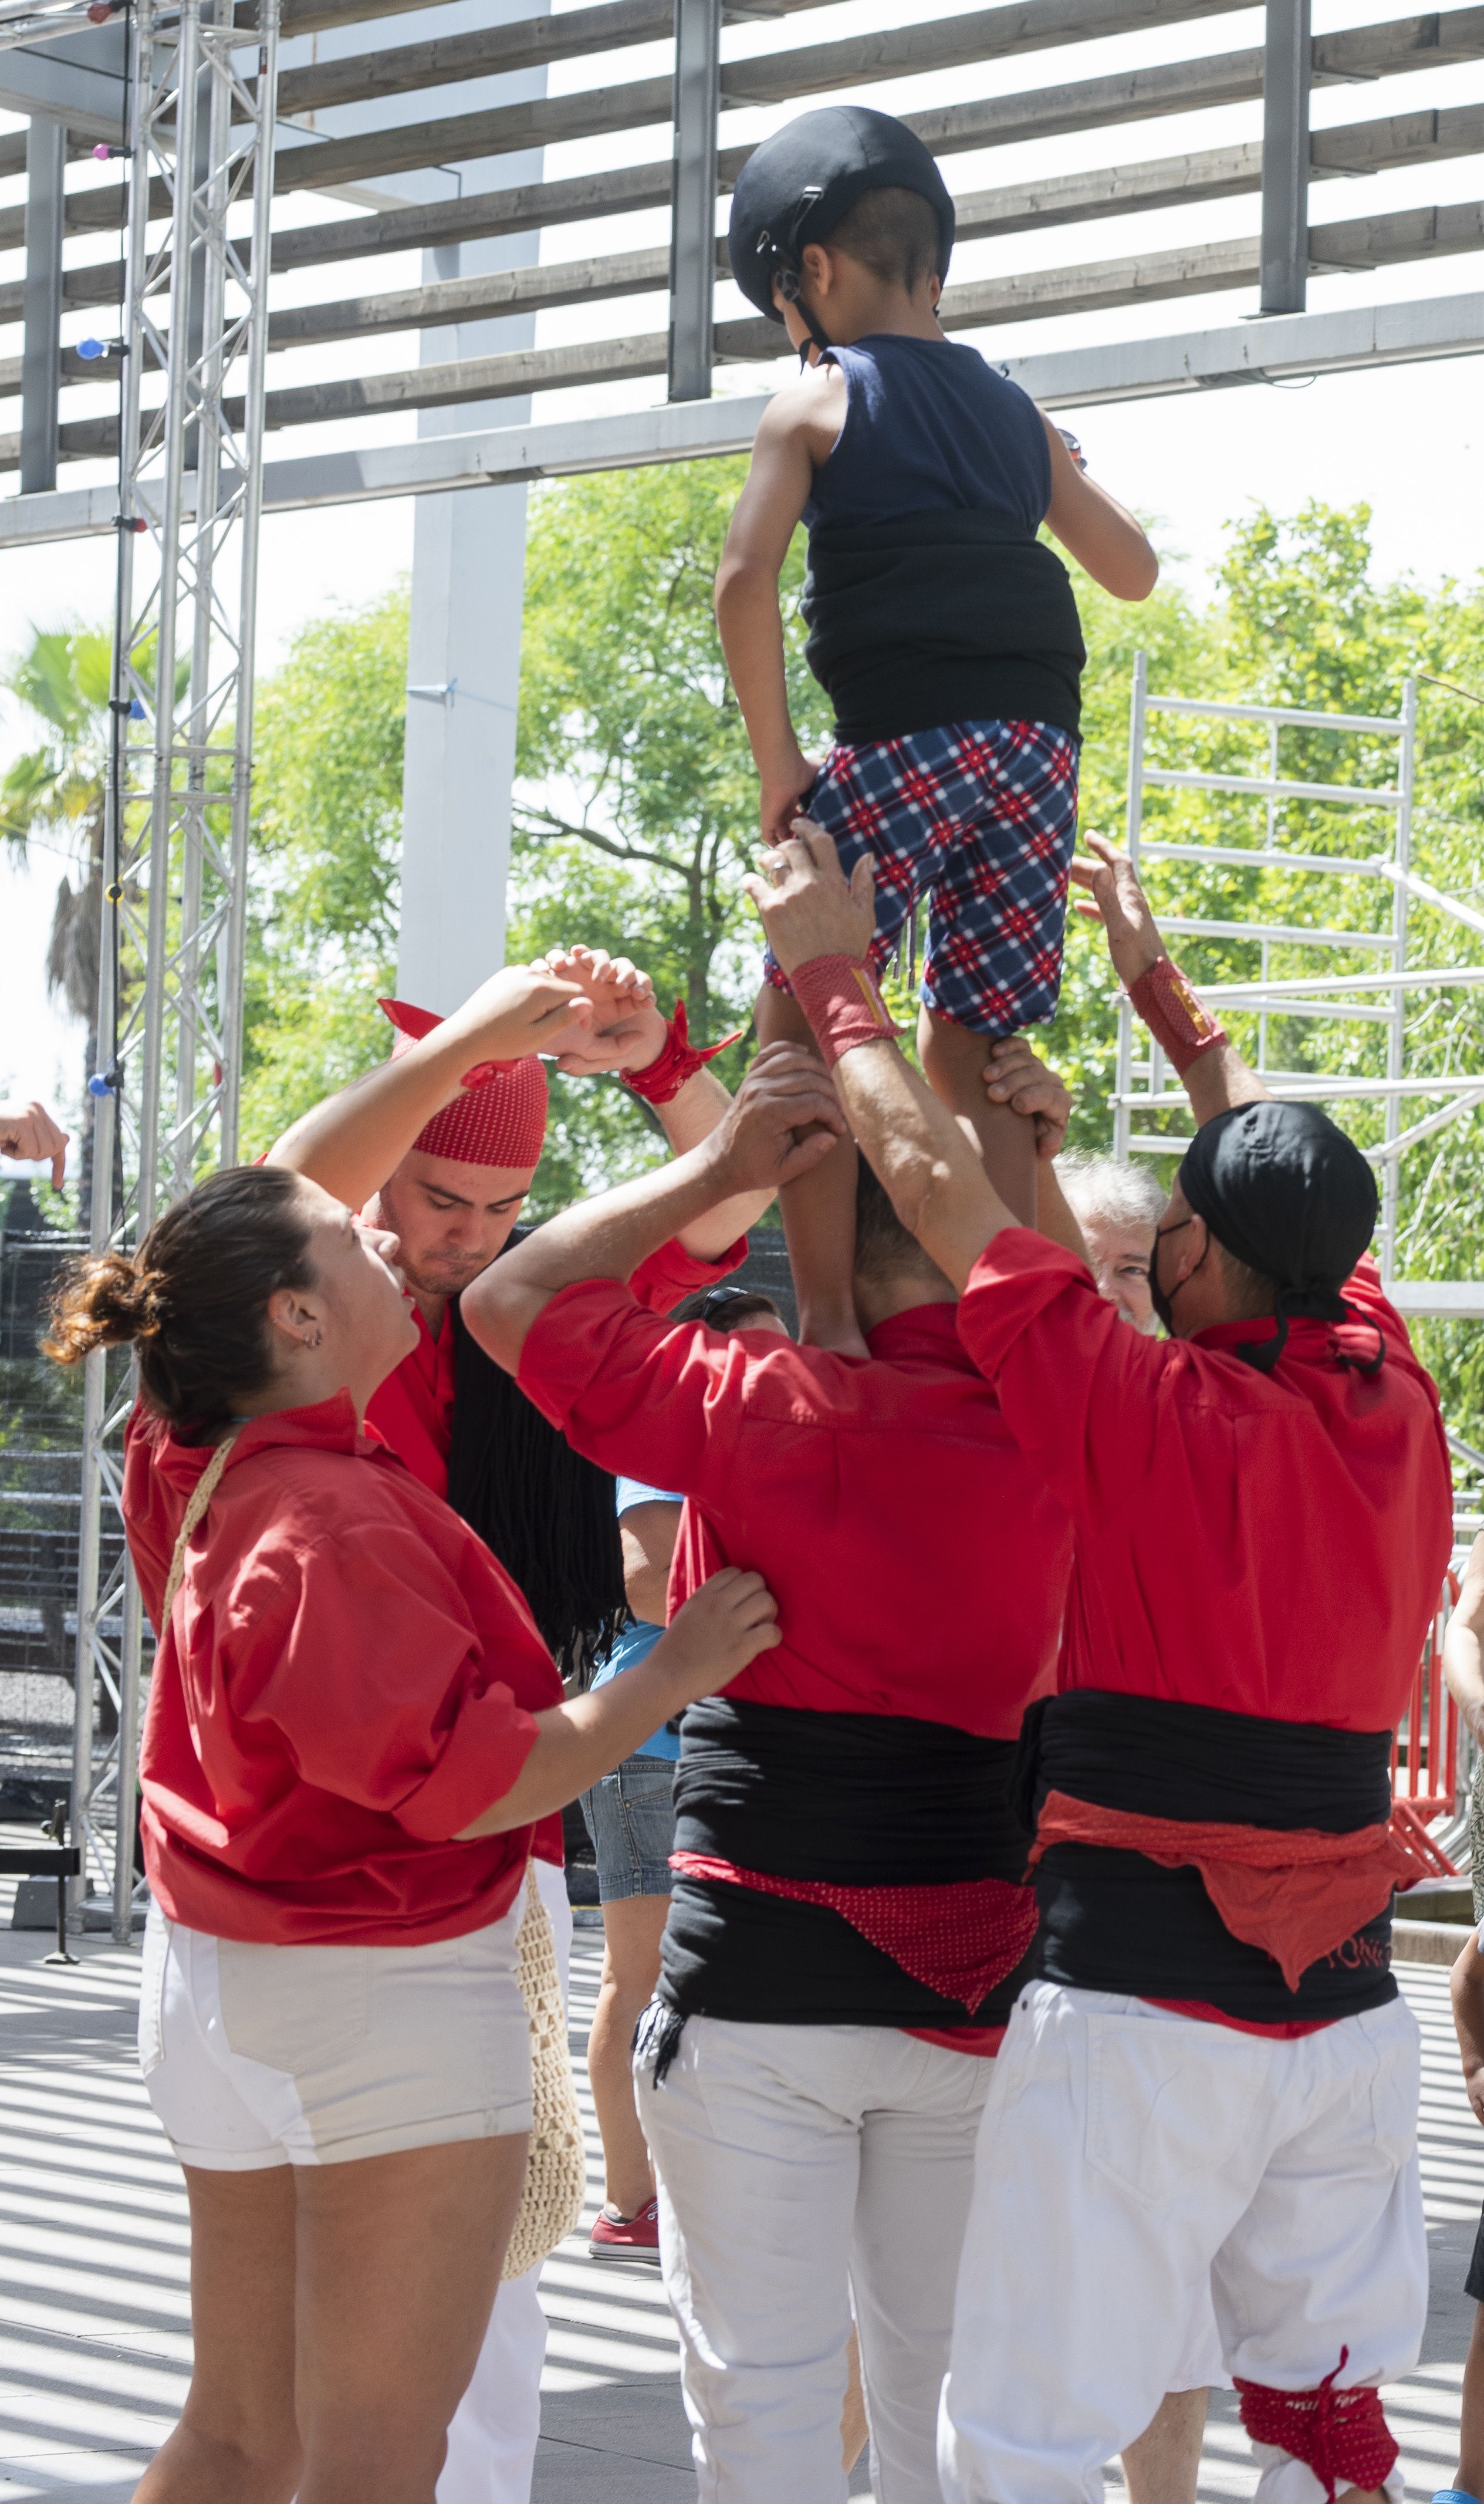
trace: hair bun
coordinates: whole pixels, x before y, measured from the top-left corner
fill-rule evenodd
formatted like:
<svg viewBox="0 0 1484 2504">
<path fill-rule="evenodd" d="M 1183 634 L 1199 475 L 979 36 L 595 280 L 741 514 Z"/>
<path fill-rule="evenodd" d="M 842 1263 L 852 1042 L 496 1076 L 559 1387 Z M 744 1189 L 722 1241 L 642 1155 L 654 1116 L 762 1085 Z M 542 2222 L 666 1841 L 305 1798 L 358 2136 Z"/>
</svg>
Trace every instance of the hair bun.
<svg viewBox="0 0 1484 2504">
<path fill-rule="evenodd" d="M 160 1273 L 142 1269 L 136 1258 L 116 1250 L 81 1258 L 65 1272 L 53 1304 L 51 1332 L 43 1343 L 44 1353 L 64 1364 L 78 1363 L 98 1347 L 127 1344 L 155 1338 L 163 1322 Z"/>
</svg>

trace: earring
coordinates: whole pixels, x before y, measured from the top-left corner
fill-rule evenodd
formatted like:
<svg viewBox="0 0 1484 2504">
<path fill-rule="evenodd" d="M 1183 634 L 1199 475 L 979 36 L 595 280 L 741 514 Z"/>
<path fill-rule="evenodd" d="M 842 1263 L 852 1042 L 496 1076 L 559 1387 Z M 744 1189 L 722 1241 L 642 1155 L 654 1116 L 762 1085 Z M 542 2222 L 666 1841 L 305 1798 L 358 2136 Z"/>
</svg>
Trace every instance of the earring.
<svg viewBox="0 0 1484 2504">
<path fill-rule="evenodd" d="M 324 1336 L 323 1328 L 316 1330 L 312 1338 L 307 1339 L 302 1343 L 311 1350 L 317 1350 L 322 1343 Z"/>
</svg>

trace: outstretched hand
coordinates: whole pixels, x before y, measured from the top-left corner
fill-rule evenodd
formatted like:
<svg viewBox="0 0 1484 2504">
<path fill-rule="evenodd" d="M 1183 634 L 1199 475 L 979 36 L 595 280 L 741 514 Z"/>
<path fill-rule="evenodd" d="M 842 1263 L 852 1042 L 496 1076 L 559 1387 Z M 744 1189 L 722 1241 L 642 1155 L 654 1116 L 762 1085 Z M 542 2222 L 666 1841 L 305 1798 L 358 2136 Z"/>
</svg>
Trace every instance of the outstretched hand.
<svg viewBox="0 0 1484 2504">
<path fill-rule="evenodd" d="M 819 956 L 843 955 L 857 959 L 866 958 L 875 933 L 874 860 L 867 854 L 855 862 L 848 884 L 842 872 L 834 840 L 805 817 L 794 818 L 790 834 L 763 855 L 763 875 L 749 874 L 741 883 L 758 910 L 773 952 L 785 974 Z"/>
<path fill-rule="evenodd" d="M 591 1024 L 572 1045 L 563 1051 L 556 1065 L 563 1074 L 591 1075 L 641 1069 L 654 1061 L 665 1046 L 668 1023 L 657 1004 L 652 980 L 626 957 L 612 958 L 606 951 L 579 945 L 550 951 L 531 970 L 549 973 L 576 986 L 591 1006 Z"/>
<path fill-rule="evenodd" d="M 61 1189 L 65 1174 L 65 1153 L 70 1133 L 63 1131 L 40 1102 L 34 1099 L 22 1104 L 0 1104 L 0 1154 L 23 1162 L 51 1160 L 52 1188 Z"/>
<path fill-rule="evenodd" d="M 1051 1161 L 1060 1152 L 1072 1107 L 1072 1096 L 1058 1073 L 1042 1061 L 1021 1033 L 993 1041 L 983 1080 L 991 1100 L 1034 1121 L 1038 1160 Z"/>
<path fill-rule="evenodd" d="M 848 1128 L 830 1075 L 808 1046 L 774 1042 L 757 1053 L 734 1102 L 708 1143 L 730 1193 L 770 1192 L 797 1179 L 817 1165 Z"/>
<path fill-rule="evenodd" d="M 1099 833 L 1088 831 L 1082 838 L 1092 858 L 1075 857 L 1070 872 L 1072 882 L 1091 896 L 1091 903 L 1076 905 L 1083 918 L 1102 921 L 1113 964 L 1126 989 L 1151 970 L 1164 951 L 1157 925 L 1129 855 Z"/>
</svg>

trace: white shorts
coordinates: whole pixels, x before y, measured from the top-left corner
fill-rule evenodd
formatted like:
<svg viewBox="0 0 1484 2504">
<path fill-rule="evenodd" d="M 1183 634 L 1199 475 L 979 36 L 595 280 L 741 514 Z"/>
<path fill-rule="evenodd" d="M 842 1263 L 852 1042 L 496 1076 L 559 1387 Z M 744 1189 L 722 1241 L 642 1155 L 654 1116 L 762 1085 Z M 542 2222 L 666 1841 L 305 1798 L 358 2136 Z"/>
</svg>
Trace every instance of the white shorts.
<svg viewBox="0 0 1484 2504">
<path fill-rule="evenodd" d="M 1280 2390 L 1309 2391 L 1341 2366 L 1341 2388 L 1390 2382 L 1415 2363 L 1427 2313 L 1428 2266 L 1416 2149 L 1420 2066 L 1418 2027 L 1400 1999 L 1293 2040 L 1265 2038 L 1122 1997 L 1041 1982 L 1021 1993 L 997 2063 L 982 2130 L 958 2282 L 940 2438 L 941 2491 L 948 2504 L 1099 2504 L 1104 2464 L 1147 2427 L 1165 2392 L 1193 2381 L 1212 2305 L 1227 2374 Z M 1324 2487 L 1300 2460 L 1263 2447 L 1257 2504 L 1323 2504 Z M 1387 2484 L 1399 2504 L 1400 2465 Z"/>
<path fill-rule="evenodd" d="M 172 1924 L 152 1904 L 145 1934 L 139 2026 L 140 2063 L 152 2103 L 182 2164 L 206 2170 L 238 2171 L 353 2161 L 412 2148 L 526 2132 L 532 2123 L 530 2028 L 516 1974 L 516 1938 L 525 1891 L 501 1921 L 457 1939 L 415 1946 L 277 1945 L 227 1941 Z"/>
</svg>

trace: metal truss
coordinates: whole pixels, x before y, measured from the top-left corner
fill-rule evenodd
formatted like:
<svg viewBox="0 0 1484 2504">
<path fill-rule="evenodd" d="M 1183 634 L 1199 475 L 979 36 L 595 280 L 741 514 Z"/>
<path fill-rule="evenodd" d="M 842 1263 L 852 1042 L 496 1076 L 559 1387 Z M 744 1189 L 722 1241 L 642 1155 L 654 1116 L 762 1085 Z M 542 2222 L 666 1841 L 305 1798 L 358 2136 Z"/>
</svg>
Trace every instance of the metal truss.
<svg viewBox="0 0 1484 2504">
<path fill-rule="evenodd" d="M 116 615 L 98 1029 L 105 1063 L 94 1079 L 92 1250 L 141 1240 L 159 1204 L 180 1195 L 203 1169 L 235 1157 L 239 1102 L 253 694 L 279 0 L 261 0 L 256 40 L 233 28 L 231 0 L 137 0 L 132 32 L 129 209 Z M 136 1887 L 133 1863 L 143 1616 L 121 1534 L 121 1434 L 133 1388 L 99 1351 L 86 1361 L 73 1780 L 73 1829 L 88 1872 L 107 1878 L 116 1937 L 128 1938 Z M 117 1710 L 117 1736 L 102 1750 L 94 1744 L 94 1676 Z M 252 199 L 249 248 L 227 233 L 231 209 Z M 151 213 L 151 185 L 161 186 L 170 209 L 163 226 Z M 143 395 L 162 375 L 163 399 Z"/>
<path fill-rule="evenodd" d="M 1161 927 L 1172 933 L 1248 942 L 1260 950 L 1260 974 L 1253 980 L 1201 985 L 1209 1003 L 1259 1019 L 1256 1062 L 1273 1096 L 1294 1100 L 1363 1102 L 1380 1108 L 1382 1136 L 1363 1152 L 1380 1169 L 1382 1211 L 1376 1245 L 1384 1278 L 1396 1276 L 1400 1164 L 1407 1153 L 1484 1102 L 1484 1076 L 1444 1076 L 1408 1066 L 1406 1012 L 1420 993 L 1467 990 L 1484 984 L 1484 966 L 1420 966 L 1408 961 L 1412 904 L 1419 903 L 1482 935 L 1484 914 L 1445 894 L 1411 870 L 1410 857 L 1417 681 L 1406 679 L 1398 716 L 1361 716 L 1253 705 L 1228 705 L 1149 694 L 1146 655 L 1136 656 L 1130 720 L 1126 841 L 1135 861 L 1231 871 L 1276 871 L 1327 884 L 1359 881 L 1385 894 L 1385 910 L 1373 928 L 1329 926 L 1320 902 L 1313 920 L 1225 919 L 1160 913 Z M 1167 1086 L 1163 1055 L 1151 1039 L 1145 1059 L 1135 1061 L 1136 1022 L 1126 998 L 1120 1005 L 1115 1108 L 1115 1153 L 1171 1154 L 1184 1143 L 1177 1136 L 1133 1128 L 1137 1118 L 1189 1110 L 1184 1091 Z M 1146 733 L 1152 715 L 1184 717 L 1194 723 L 1250 723 L 1267 730 L 1266 774 L 1213 772 L 1149 763 Z M 1385 1035 L 1385 1075 L 1283 1070 L 1268 1062 L 1269 1019 L 1276 1017 L 1332 1027 L 1380 1026 Z M 1156 788 L 1246 797 L 1265 813 L 1264 839 L 1258 844 L 1162 840 L 1146 833 L 1146 795 Z M 1395 780 L 1383 785 L 1315 782 L 1285 777 L 1279 761 L 1283 731 L 1302 727 L 1395 747 Z M 1381 819 L 1382 843 L 1347 855 L 1299 850 L 1283 842 L 1278 814 L 1290 802 L 1351 811 L 1368 828 Z M 1273 976 L 1274 953 L 1313 952 L 1320 959 L 1312 974 Z M 1336 953 L 1370 955 L 1379 968 L 1365 975 L 1326 973 Z M 1437 1108 L 1403 1126 L 1403 1103 L 1433 1098 Z"/>
</svg>

